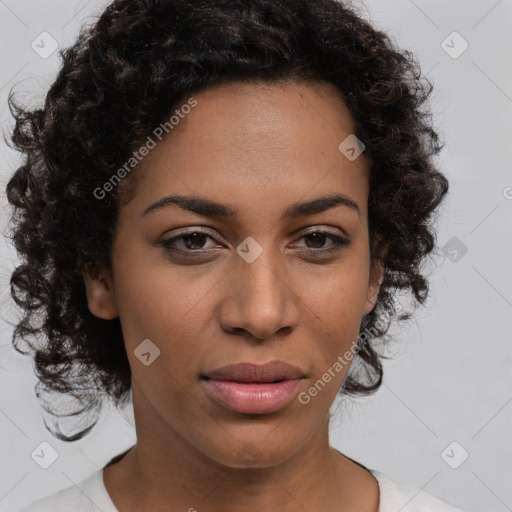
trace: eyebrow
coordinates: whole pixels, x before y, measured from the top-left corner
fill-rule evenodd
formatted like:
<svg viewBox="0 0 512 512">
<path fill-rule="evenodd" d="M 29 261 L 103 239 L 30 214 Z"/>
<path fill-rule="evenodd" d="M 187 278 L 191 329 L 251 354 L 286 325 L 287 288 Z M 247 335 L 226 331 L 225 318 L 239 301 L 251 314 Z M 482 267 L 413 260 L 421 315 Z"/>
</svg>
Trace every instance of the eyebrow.
<svg viewBox="0 0 512 512">
<path fill-rule="evenodd" d="M 193 212 L 200 215 L 208 217 L 233 218 L 237 216 L 238 210 L 229 205 L 216 202 L 212 200 L 195 196 L 171 195 L 162 198 L 149 206 L 142 212 L 141 217 L 142 217 L 158 209 L 172 205 L 176 205 L 184 210 Z M 338 206 L 344 206 L 356 212 L 360 218 L 361 212 L 357 203 L 348 197 L 342 194 L 331 194 L 307 201 L 295 203 L 288 207 L 281 215 L 281 220 L 317 214 Z"/>
</svg>

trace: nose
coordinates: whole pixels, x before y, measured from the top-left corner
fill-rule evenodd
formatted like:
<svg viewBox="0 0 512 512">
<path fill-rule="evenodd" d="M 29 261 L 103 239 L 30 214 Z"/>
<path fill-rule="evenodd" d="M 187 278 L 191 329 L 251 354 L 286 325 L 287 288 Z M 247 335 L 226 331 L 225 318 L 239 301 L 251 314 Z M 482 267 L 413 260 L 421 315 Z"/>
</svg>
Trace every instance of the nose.
<svg viewBox="0 0 512 512">
<path fill-rule="evenodd" d="M 251 263 L 242 260 L 235 262 L 236 266 L 227 278 L 225 297 L 219 315 L 221 326 L 226 332 L 240 332 L 258 340 L 274 338 L 282 331 L 292 331 L 297 324 L 299 316 L 299 298 L 297 292 L 293 290 L 293 283 L 288 271 L 274 259 L 266 256 L 264 253 Z"/>
</svg>

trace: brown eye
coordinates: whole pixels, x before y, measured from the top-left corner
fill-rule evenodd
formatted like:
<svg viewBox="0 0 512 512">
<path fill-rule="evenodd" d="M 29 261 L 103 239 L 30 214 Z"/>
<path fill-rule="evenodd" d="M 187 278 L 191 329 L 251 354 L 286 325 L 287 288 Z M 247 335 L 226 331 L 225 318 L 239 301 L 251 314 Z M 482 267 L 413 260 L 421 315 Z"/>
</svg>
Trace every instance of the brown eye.
<svg viewBox="0 0 512 512">
<path fill-rule="evenodd" d="M 347 238 L 341 237 L 328 231 L 316 230 L 303 235 L 302 239 L 311 241 L 306 244 L 309 250 L 303 251 L 304 252 L 313 254 L 318 253 L 318 254 L 323 253 L 332 252 L 338 250 L 343 246 L 347 246 L 351 243 Z M 326 239 L 330 239 L 334 242 L 325 248 L 324 246 Z"/>
<path fill-rule="evenodd" d="M 185 235 L 176 240 L 181 239 L 187 249 L 195 250 L 203 248 L 206 238 L 210 238 L 208 236 L 202 233 L 190 233 L 192 234 Z"/>
<path fill-rule="evenodd" d="M 197 231 L 188 232 L 172 238 L 163 240 L 160 243 L 168 253 L 181 253 L 186 254 L 203 253 L 208 251 L 211 249 L 205 249 L 204 246 L 207 239 L 215 240 L 206 232 L 195 230 Z M 182 247 L 176 245 L 180 243 Z"/>
<path fill-rule="evenodd" d="M 306 237 L 302 237 L 306 240 L 313 240 L 313 248 L 317 249 L 322 248 L 325 242 L 329 237 L 324 233 L 321 233 L 317 232 L 304 236 Z M 307 244 L 309 248 L 311 245 Z"/>
</svg>

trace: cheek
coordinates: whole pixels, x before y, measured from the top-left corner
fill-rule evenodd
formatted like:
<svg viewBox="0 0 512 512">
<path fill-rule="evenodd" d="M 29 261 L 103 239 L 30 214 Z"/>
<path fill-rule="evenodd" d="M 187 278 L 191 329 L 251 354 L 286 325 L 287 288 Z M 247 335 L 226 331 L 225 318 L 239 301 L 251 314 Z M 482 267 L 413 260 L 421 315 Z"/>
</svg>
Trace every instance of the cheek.
<svg viewBox="0 0 512 512">
<path fill-rule="evenodd" d="M 120 242 L 115 250 L 115 267 L 114 271 L 116 296 L 121 323 L 128 331 L 129 336 L 134 332 L 139 336 L 148 337 L 170 327 L 184 317 L 194 301 L 198 302 L 201 292 L 187 281 L 187 273 L 167 263 L 153 248 L 139 247 L 134 240 L 134 243 Z"/>
<path fill-rule="evenodd" d="M 160 351 L 159 362 L 164 363 L 166 368 L 174 374 L 183 374 L 190 365 L 191 358 L 204 340 L 204 330 L 211 321 L 213 310 L 210 301 L 215 288 L 222 276 L 214 272 L 205 273 L 200 279 L 192 267 L 184 268 L 168 265 L 160 259 L 159 263 L 143 262 L 141 257 L 124 253 L 115 270 L 116 299 L 126 348 L 133 365 L 137 367 L 139 363 L 134 358 L 134 352 L 144 339 L 149 339 Z"/>
<path fill-rule="evenodd" d="M 369 271 L 369 262 L 363 251 L 355 251 L 340 260 L 339 264 L 328 267 L 324 267 L 319 270 L 301 273 L 295 284 L 297 292 L 309 307 L 317 314 L 328 323 L 331 330 L 336 331 L 345 327 L 353 321 L 358 324 L 363 313 L 368 289 Z"/>
<path fill-rule="evenodd" d="M 302 277 L 302 282 L 305 288 L 300 292 L 304 297 L 304 302 L 307 307 L 305 311 L 311 319 L 308 326 L 304 326 L 314 343 L 310 344 L 315 348 L 311 356 L 317 373 L 322 374 L 330 368 L 334 375 L 326 376 L 326 380 L 330 379 L 340 384 L 349 368 L 352 361 L 350 356 L 344 357 L 348 350 L 352 352 L 356 349 L 361 319 L 364 312 L 369 276 L 367 264 L 368 260 L 362 253 L 347 260 L 334 270 L 330 269 L 322 276 L 316 275 L 315 280 L 316 284 L 307 288 L 307 284 Z M 340 356 L 343 356 L 343 368 L 333 366 Z"/>
</svg>

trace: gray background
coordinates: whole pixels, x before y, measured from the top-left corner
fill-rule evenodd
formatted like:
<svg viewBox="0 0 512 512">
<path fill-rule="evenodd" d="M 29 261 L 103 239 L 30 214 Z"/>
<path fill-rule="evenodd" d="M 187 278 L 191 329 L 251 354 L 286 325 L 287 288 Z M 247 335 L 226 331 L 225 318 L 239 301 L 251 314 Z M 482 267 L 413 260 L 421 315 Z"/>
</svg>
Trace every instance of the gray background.
<svg viewBox="0 0 512 512">
<path fill-rule="evenodd" d="M 512 421 L 511 331 L 512 327 L 512 274 L 510 270 L 512 223 L 512 174 L 510 170 L 512 138 L 512 61 L 510 57 L 512 5 L 510 0 L 376 0 L 360 3 L 363 12 L 381 29 L 392 35 L 400 46 L 416 52 L 424 73 L 436 86 L 431 105 L 447 144 L 438 162 L 451 183 L 451 193 L 440 215 L 437 256 L 430 263 L 431 294 L 426 308 L 419 308 L 413 321 L 392 329 L 400 343 L 393 360 L 384 362 L 385 379 L 380 391 L 372 397 L 343 403 L 332 422 L 332 444 L 342 452 L 404 484 L 422 488 L 466 510 L 496 512 L 512 510 L 512 445 L 509 433 Z M 116 454 L 136 442 L 130 409 L 123 415 L 108 408 L 92 434 L 75 443 L 60 442 L 45 430 L 33 387 L 36 382 L 29 359 L 12 350 L 10 338 L 13 307 L 7 302 L 6 285 L 17 256 L 2 236 L 0 246 L 0 511 L 14 511 L 38 497 L 81 481 Z M 46 30 L 62 48 L 72 43 L 81 24 L 109 2 L 94 0 L 0 0 L 0 119 L 4 133 L 12 123 L 6 107 L 6 95 L 14 84 L 30 104 L 41 103 L 61 60 L 56 52 L 44 60 L 30 45 Z M 3 231 L 8 210 L 4 190 L 6 180 L 20 160 L 0 141 L 0 218 Z M 58 452 L 58 459 L 45 471 L 32 460 L 31 453 L 45 440 Z M 470 46 L 463 54 L 454 59 L 441 46 L 446 37 L 452 53 L 461 51 L 463 41 L 452 32 L 457 31 Z"/>
</svg>

